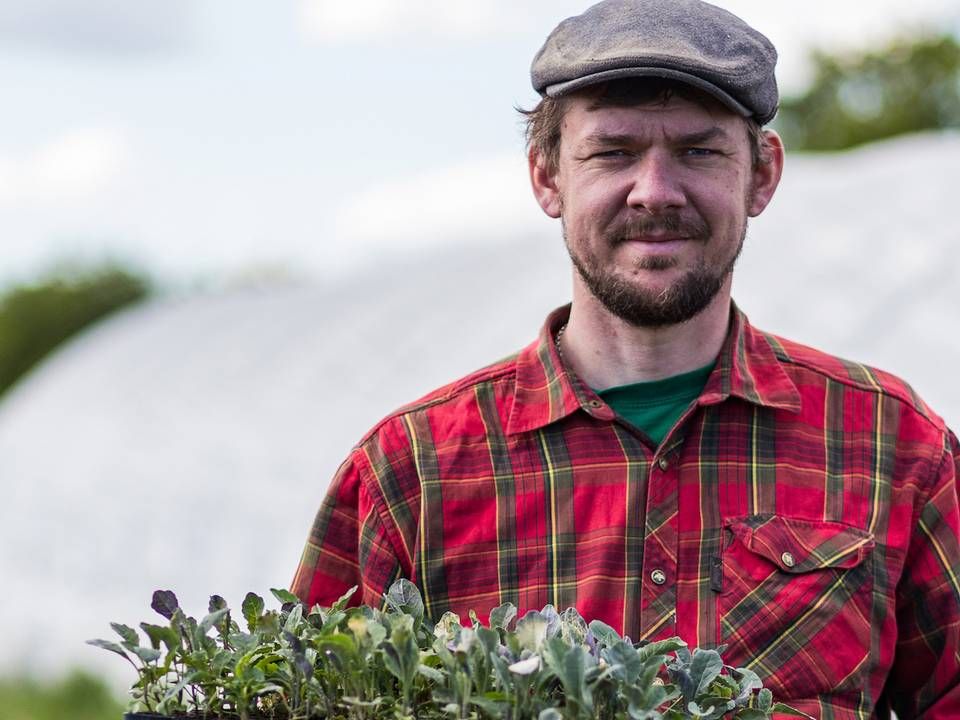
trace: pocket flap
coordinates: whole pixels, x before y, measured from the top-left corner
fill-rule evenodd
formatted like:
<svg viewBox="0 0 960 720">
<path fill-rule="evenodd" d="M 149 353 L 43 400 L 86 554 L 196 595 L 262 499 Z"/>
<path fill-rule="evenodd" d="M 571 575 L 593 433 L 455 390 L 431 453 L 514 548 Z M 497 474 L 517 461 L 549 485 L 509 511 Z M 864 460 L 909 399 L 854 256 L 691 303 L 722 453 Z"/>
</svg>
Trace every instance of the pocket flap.
<svg viewBox="0 0 960 720">
<path fill-rule="evenodd" d="M 875 546 L 874 535 L 864 530 L 838 522 L 801 520 L 775 515 L 728 519 L 724 524 L 747 549 L 777 565 L 782 571 L 790 573 L 803 573 L 822 568 L 848 569 L 859 565 Z"/>
</svg>

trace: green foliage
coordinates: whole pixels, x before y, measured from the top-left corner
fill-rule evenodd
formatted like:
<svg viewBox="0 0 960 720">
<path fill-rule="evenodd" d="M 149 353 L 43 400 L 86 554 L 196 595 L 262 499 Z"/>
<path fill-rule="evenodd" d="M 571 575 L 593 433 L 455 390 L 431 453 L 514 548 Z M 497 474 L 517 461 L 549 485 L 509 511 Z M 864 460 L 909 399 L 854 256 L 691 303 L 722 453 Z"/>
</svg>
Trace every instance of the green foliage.
<svg viewBox="0 0 960 720">
<path fill-rule="evenodd" d="M 149 283 L 144 277 L 112 265 L 92 269 L 59 271 L 34 283 L 17 286 L 0 295 L 0 395 L 63 341 L 97 320 L 120 308 L 145 298 L 149 291 Z"/>
<path fill-rule="evenodd" d="M 808 717 L 774 702 L 754 672 L 725 666 L 717 650 L 690 650 L 678 638 L 637 646 L 601 622 L 586 623 L 574 608 L 558 613 L 551 605 L 516 620 L 516 609 L 509 603 L 493 610 L 489 628 L 475 620 L 466 628 L 455 613 L 445 613 L 435 625 L 425 616 L 421 596 L 414 584 L 401 579 L 384 595 L 384 609 L 347 606 L 352 590 L 330 608 L 307 608 L 284 590 L 271 591 L 282 607 L 269 611 L 261 597 L 249 592 L 241 608 L 248 631 L 243 632 L 221 596 L 211 596 L 208 614 L 200 620 L 185 615 L 172 591 L 156 591 L 151 606 L 169 622 L 165 627 L 141 623 L 149 644 L 142 646 L 137 631 L 120 623 L 110 623 L 120 641 L 92 640 L 88 642 L 124 657 L 137 671 L 129 709 L 173 716 L 189 714 L 215 718 L 269 718 L 278 720 L 339 719 L 606 720 L 769 719 L 776 712 Z"/>
<path fill-rule="evenodd" d="M 801 96 L 783 100 L 774 127 L 783 135 L 787 149 L 822 151 L 838 150 L 905 133 L 934 129 L 960 127 L 960 44 L 951 34 L 896 40 L 884 48 L 843 56 L 836 56 L 821 52 L 814 53 L 815 79 L 809 90 Z"/>
<path fill-rule="evenodd" d="M 111 695 L 103 681 L 85 673 L 76 672 L 55 683 L 41 683 L 33 679 L 0 679 L 0 720 L 63 720 L 67 718 L 74 720 L 104 720 L 110 718 L 119 719 L 124 707 Z"/>
</svg>

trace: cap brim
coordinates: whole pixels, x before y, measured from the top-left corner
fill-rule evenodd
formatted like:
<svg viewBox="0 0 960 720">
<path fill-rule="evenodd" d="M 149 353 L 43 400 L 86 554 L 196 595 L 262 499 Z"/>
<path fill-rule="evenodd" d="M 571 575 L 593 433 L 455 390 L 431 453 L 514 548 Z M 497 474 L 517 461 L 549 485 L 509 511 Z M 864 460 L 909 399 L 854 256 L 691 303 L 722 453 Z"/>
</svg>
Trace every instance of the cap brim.
<svg viewBox="0 0 960 720">
<path fill-rule="evenodd" d="M 690 85 L 707 93 L 738 114 L 744 117 L 752 117 L 754 113 L 720 88 L 694 75 L 673 69 L 654 67 L 628 67 L 602 71 L 568 81 L 547 86 L 544 91 L 545 96 L 559 97 L 579 89 L 611 80 L 639 77 L 655 77 L 673 80 Z"/>
</svg>

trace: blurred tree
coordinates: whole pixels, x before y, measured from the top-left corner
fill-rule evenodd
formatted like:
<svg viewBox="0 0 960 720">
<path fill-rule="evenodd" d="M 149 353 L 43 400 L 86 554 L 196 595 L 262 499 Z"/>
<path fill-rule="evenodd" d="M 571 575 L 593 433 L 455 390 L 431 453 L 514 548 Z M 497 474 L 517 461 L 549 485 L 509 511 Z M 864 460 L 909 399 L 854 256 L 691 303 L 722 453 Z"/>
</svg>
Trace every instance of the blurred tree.
<svg viewBox="0 0 960 720">
<path fill-rule="evenodd" d="M 0 295 L 0 395 L 59 344 L 87 326 L 116 310 L 146 297 L 150 289 L 149 282 L 145 277 L 114 265 L 87 269 L 59 270 L 36 282 L 13 287 Z"/>
<path fill-rule="evenodd" d="M 100 679 L 82 672 L 75 672 L 58 682 L 42 684 L 33 679 L 0 679 L 0 720 L 63 720 L 67 718 L 74 720 L 119 720 L 123 712 L 123 706 L 113 697 L 105 684 Z"/>
<path fill-rule="evenodd" d="M 954 36 L 938 36 L 896 40 L 886 47 L 844 56 L 835 56 L 819 51 L 814 53 L 815 74 L 812 86 L 802 96 L 784 99 L 774 126 L 783 136 L 788 149 L 820 151 L 838 150 L 900 134 L 931 129 L 960 127 L 960 45 Z"/>
</svg>

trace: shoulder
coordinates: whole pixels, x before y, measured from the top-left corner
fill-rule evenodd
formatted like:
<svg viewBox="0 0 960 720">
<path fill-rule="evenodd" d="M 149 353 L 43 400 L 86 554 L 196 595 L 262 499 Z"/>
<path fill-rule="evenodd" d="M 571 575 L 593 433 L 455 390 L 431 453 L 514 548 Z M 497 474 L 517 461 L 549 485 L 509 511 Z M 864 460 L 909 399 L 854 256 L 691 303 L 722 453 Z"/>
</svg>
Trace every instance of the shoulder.
<svg viewBox="0 0 960 720">
<path fill-rule="evenodd" d="M 777 335 L 760 331 L 771 347 L 781 365 L 803 394 L 805 380 L 816 377 L 822 385 L 828 381 L 844 386 L 849 392 L 884 398 L 900 405 L 904 412 L 909 413 L 941 435 L 949 433 L 942 418 L 928 406 L 905 380 L 889 372 L 857 362 L 845 359 Z"/>
<path fill-rule="evenodd" d="M 443 424 L 444 419 L 459 417 L 461 421 L 472 409 L 476 410 L 478 393 L 487 393 L 492 397 L 496 407 L 502 408 L 512 396 L 516 378 L 518 352 L 486 366 L 430 392 L 418 399 L 404 405 L 390 413 L 371 428 L 358 443 L 358 447 L 368 444 L 373 438 L 390 432 L 391 428 L 401 429 L 414 416 L 429 415 L 434 422 L 438 421 Z"/>
</svg>

